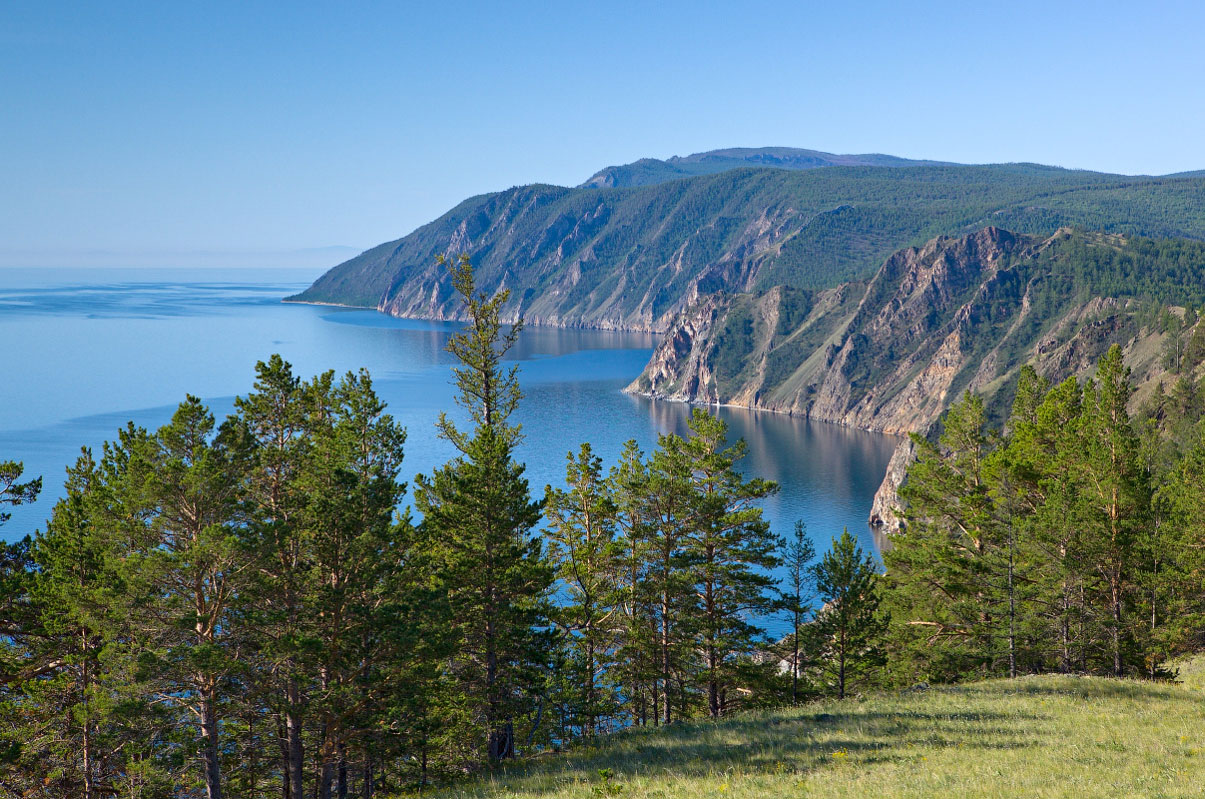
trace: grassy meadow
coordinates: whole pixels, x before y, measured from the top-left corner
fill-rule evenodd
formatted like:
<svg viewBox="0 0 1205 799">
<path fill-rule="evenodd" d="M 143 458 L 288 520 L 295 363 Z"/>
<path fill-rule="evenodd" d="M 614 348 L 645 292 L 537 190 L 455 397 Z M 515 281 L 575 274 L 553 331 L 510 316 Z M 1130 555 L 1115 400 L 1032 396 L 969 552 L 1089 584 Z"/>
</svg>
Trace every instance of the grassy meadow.
<svg viewBox="0 0 1205 799">
<path fill-rule="evenodd" d="M 1201 796 L 1205 782 L 1205 658 L 1182 663 L 1180 684 L 1161 684 L 1090 677 L 1037 676 L 877 695 L 840 702 L 826 700 L 795 709 L 746 713 L 717 723 L 698 722 L 657 730 L 628 730 L 567 753 L 520 762 L 494 774 L 438 793 L 442 797 L 577 797 L 620 796 L 677 799 L 704 797 L 851 797 L 877 799 L 936 797 L 1107 797 L 1111 799 Z"/>
</svg>

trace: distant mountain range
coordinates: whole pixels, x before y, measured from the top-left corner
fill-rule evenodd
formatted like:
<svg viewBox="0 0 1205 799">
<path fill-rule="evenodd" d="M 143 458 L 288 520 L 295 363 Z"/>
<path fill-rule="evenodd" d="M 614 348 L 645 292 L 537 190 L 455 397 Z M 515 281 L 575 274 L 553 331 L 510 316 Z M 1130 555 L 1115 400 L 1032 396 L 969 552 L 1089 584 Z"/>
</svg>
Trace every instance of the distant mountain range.
<svg viewBox="0 0 1205 799">
<path fill-rule="evenodd" d="M 834 166 L 866 166 L 889 167 L 918 166 L 954 166 L 948 162 L 914 160 L 879 154 L 842 155 L 804 149 L 783 147 L 765 147 L 761 148 L 730 148 L 698 153 L 683 157 L 674 156 L 666 160 L 644 158 L 630 164 L 603 168 L 584 183 L 582 187 L 599 188 L 650 185 L 685 177 L 718 173 L 732 169 L 748 167 L 763 167 L 793 170 L 803 170 Z"/>
</svg>

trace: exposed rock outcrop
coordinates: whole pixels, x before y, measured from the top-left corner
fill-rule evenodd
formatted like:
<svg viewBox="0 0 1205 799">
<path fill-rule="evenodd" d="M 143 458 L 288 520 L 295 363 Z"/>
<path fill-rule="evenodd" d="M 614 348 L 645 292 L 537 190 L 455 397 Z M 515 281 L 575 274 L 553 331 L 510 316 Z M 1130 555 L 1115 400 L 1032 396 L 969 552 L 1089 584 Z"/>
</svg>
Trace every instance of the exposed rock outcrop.
<svg viewBox="0 0 1205 799">
<path fill-rule="evenodd" d="M 883 532 L 890 533 L 897 533 L 903 524 L 900 515 L 901 503 L 898 492 L 904 481 L 907 469 L 915 457 L 915 446 L 909 439 L 905 439 L 897 447 L 888 463 L 884 478 L 874 497 L 869 519 L 869 523 Z"/>
<path fill-rule="evenodd" d="M 1086 251 L 1100 247 L 1102 253 L 1125 245 L 1119 237 L 1061 231 L 1048 238 L 1029 237 L 990 227 L 959 238 L 942 237 L 891 256 L 867 285 L 849 284 L 823 293 L 778 289 L 761 295 L 706 296 L 676 319 L 642 375 L 628 387 L 627 391 L 686 401 L 729 404 L 779 411 L 882 433 L 927 433 L 954 399 L 968 389 L 985 396 L 997 418 L 1004 415 L 1020 366 L 1028 362 L 1052 381 L 1087 374 L 1110 344 L 1121 344 L 1140 386 L 1163 377 L 1153 341 L 1161 335 L 1139 323 L 1137 300 L 1084 295 L 1073 279 Z M 872 511 L 872 522 L 894 529 L 898 485 L 912 456 L 910 444 L 897 451 Z"/>
</svg>

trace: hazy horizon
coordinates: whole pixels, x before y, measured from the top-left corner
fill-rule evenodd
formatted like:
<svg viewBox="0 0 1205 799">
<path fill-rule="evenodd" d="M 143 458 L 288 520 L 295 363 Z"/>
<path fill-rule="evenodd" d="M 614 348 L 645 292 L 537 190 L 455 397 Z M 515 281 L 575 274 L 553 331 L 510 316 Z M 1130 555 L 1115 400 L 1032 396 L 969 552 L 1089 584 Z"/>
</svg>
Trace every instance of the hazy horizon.
<svg viewBox="0 0 1205 799">
<path fill-rule="evenodd" d="M 1161 3 L 1137 13 L 1122 3 L 1012 4 L 997 8 L 942 2 L 911 9 L 882 1 L 813 7 L 777 1 L 745 5 L 739 11 L 685 4 L 510 9 L 473 1 L 415 8 L 277 7 L 221 3 L 199 7 L 119 3 L 93 7 L 50 2 L 0 10 L 0 82 L 8 114 L 0 133 L 0 263 L 109 263 L 97 253 L 186 255 L 195 262 L 293 253 L 337 246 L 357 251 L 408 234 L 470 196 L 529 183 L 576 185 L 606 166 L 730 147 L 791 146 L 837 153 L 875 153 L 967 163 L 1031 162 L 1114 173 L 1161 175 L 1205 168 L 1195 142 L 1205 140 L 1205 53 L 1196 42 L 1205 9 L 1192 3 Z"/>
</svg>

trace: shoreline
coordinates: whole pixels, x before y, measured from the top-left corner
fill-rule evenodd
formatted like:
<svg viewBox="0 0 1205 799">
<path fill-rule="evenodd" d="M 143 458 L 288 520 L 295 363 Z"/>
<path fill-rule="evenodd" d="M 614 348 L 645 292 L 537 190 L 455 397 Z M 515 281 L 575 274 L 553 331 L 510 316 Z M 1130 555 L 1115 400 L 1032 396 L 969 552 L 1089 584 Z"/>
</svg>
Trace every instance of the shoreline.
<svg viewBox="0 0 1205 799">
<path fill-rule="evenodd" d="M 329 307 L 335 307 L 364 310 L 379 310 L 371 306 L 362 306 L 331 302 L 300 300 L 289 298 L 283 298 L 279 301 L 283 304 L 292 304 L 316 306 Z"/>
<path fill-rule="evenodd" d="M 692 406 L 735 409 L 753 413 L 766 413 L 804 421 L 825 424 L 846 430 L 888 437 L 896 441 L 896 450 L 909 440 L 909 432 L 897 433 L 859 427 L 838 421 L 816 418 L 807 413 L 797 414 L 792 410 L 753 406 L 741 404 L 692 400 L 687 398 L 656 394 L 651 392 L 629 390 L 630 384 L 619 391 L 629 396 L 640 397 L 655 401 L 681 403 Z M 525 319 L 525 326 L 565 330 L 586 330 L 603 333 L 641 334 L 656 338 L 664 335 L 666 331 L 618 327 L 598 327 L 582 324 L 551 323 L 538 321 L 529 323 Z M 376 307 L 350 305 L 330 302 L 282 299 L 282 303 L 343 308 L 374 311 L 393 318 L 430 322 L 461 322 L 465 320 L 391 314 Z M 868 526 L 878 535 L 887 525 L 874 523 L 878 502 L 890 482 L 890 490 L 897 490 L 898 486 L 891 479 L 891 470 L 889 462 L 880 481 L 880 485 L 873 498 L 867 521 Z"/>
</svg>

